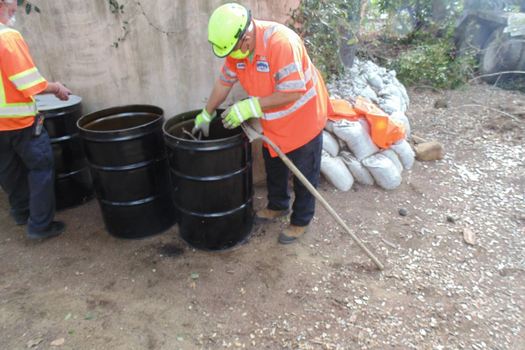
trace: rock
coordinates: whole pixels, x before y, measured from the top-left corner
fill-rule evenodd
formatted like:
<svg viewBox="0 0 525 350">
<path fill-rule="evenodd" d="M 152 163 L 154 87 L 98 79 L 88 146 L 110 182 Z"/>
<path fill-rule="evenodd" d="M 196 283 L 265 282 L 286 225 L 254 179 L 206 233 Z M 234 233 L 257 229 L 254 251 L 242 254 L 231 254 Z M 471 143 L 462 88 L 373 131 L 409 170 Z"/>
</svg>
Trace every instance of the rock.
<svg viewBox="0 0 525 350">
<path fill-rule="evenodd" d="M 399 211 L 398 210 L 400 216 L 407 216 L 408 214 L 408 210 L 405 208 L 400 208 Z"/>
<path fill-rule="evenodd" d="M 59 338 L 57 339 L 56 339 L 50 343 L 51 346 L 55 346 L 56 347 L 64 345 L 65 341 L 65 338 Z"/>
<path fill-rule="evenodd" d="M 434 104 L 434 108 L 438 109 L 443 108 L 448 108 L 448 101 L 445 99 L 437 99 Z"/>
<path fill-rule="evenodd" d="M 39 339 L 34 339 L 27 342 L 27 348 L 33 348 L 39 345 L 44 339 L 42 338 L 37 338 Z"/>
<path fill-rule="evenodd" d="M 451 223 L 455 223 L 456 221 L 456 219 L 452 216 L 450 215 L 446 215 L 448 216 L 446 218 L 447 222 Z"/>
<path fill-rule="evenodd" d="M 439 160 L 443 159 L 444 155 L 444 148 L 442 144 L 436 141 L 429 141 L 431 142 L 420 143 L 415 146 L 416 159 L 420 161 L 428 161 Z"/>
<path fill-rule="evenodd" d="M 475 245 L 476 243 L 476 236 L 474 232 L 470 229 L 468 228 L 464 228 L 463 231 L 463 238 L 466 243 L 470 245 Z"/>
</svg>

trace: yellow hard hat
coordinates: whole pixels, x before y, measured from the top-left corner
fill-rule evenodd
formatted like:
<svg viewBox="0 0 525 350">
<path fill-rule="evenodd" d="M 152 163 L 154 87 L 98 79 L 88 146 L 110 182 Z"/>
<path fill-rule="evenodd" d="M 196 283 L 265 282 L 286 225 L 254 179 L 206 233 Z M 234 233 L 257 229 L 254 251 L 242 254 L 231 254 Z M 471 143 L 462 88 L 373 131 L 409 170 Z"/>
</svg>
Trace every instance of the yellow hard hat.
<svg viewBox="0 0 525 350">
<path fill-rule="evenodd" d="M 208 29 L 208 40 L 212 45 L 214 54 L 218 57 L 225 57 L 231 53 L 238 42 L 244 34 L 251 20 L 251 12 L 243 6 L 236 3 L 227 3 L 217 8 L 212 14 L 209 20 Z"/>
</svg>

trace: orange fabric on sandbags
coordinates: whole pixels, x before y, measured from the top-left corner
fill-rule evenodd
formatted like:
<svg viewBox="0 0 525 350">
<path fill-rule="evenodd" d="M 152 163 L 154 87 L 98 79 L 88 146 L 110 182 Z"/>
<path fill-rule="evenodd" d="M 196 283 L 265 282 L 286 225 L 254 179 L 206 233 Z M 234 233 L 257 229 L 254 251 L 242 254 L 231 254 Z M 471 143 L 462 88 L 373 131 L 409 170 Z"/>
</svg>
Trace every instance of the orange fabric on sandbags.
<svg viewBox="0 0 525 350">
<path fill-rule="evenodd" d="M 392 121 L 386 113 L 373 103 L 358 95 L 354 107 L 349 101 L 337 99 L 330 99 L 330 103 L 328 107 L 328 119 L 335 121 L 343 119 L 354 121 L 362 117 L 366 118 L 370 126 L 370 135 L 375 145 L 383 149 L 387 149 L 393 144 L 400 140 L 404 139 L 405 135 L 404 126 Z"/>
</svg>

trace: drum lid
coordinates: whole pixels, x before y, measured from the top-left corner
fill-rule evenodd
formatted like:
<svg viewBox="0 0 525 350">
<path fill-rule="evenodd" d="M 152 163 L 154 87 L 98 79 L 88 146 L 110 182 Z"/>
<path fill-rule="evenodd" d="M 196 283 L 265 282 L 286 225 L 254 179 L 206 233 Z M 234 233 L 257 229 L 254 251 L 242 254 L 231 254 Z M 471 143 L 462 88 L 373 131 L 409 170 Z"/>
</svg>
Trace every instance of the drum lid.
<svg viewBox="0 0 525 350">
<path fill-rule="evenodd" d="M 40 94 L 35 96 L 35 100 L 39 111 L 46 111 L 64 108 L 73 106 L 80 103 L 83 99 L 81 97 L 74 95 L 69 95 L 69 99 L 67 101 L 63 101 L 59 99 L 53 94 Z"/>
</svg>

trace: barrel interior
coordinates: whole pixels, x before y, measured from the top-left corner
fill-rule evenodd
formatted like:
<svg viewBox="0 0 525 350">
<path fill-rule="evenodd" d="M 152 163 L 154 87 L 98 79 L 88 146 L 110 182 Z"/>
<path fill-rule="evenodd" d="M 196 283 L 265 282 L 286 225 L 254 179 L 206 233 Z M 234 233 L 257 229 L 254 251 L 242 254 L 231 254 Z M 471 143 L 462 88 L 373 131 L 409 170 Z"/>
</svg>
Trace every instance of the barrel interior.
<svg viewBox="0 0 525 350">
<path fill-rule="evenodd" d="M 202 136 L 199 140 L 193 140 L 189 135 L 191 132 L 194 125 L 194 119 L 199 113 L 199 111 L 194 111 L 185 113 L 178 115 L 171 123 L 170 121 L 166 127 L 166 132 L 173 137 L 187 141 L 208 141 L 225 139 L 239 135 L 242 132 L 240 128 L 232 129 L 227 129 L 223 127 L 220 115 L 224 111 L 220 109 L 216 111 L 218 116 L 210 123 L 209 136 L 207 137 Z"/>
<path fill-rule="evenodd" d="M 82 126 L 89 131 L 117 131 L 136 128 L 146 125 L 158 119 L 160 115 L 146 112 L 128 112 L 124 113 L 119 113 L 95 119 Z"/>
</svg>

